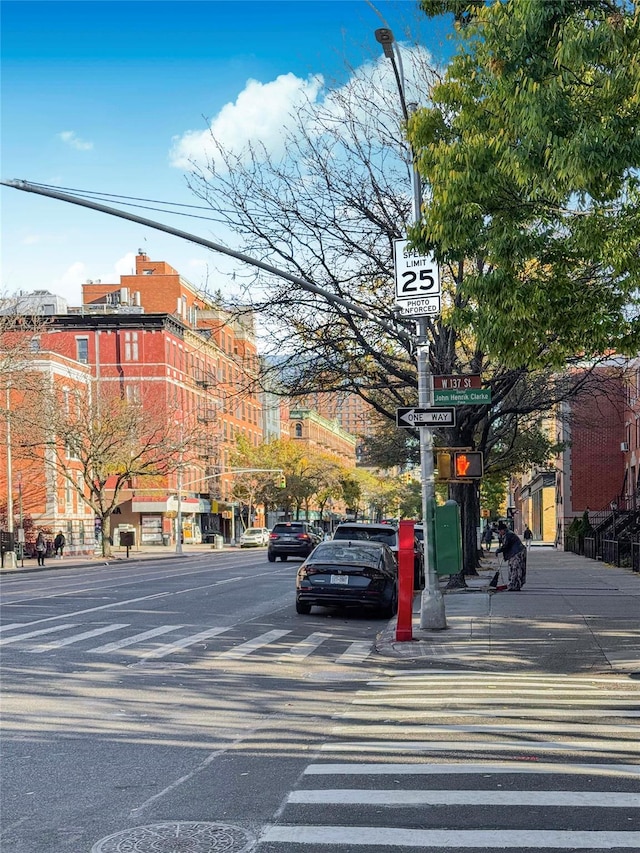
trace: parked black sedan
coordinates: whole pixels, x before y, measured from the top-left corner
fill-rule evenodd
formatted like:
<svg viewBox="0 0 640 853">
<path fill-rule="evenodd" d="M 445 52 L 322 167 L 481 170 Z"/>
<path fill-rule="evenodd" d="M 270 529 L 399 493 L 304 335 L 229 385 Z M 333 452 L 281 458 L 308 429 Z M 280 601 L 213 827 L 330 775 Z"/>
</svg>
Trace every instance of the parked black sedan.
<svg viewBox="0 0 640 853">
<path fill-rule="evenodd" d="M 393 555 L 387 544 L 359 541 L 331 541 L 319 544 L 298 570 L 296 584 L 296 611 L 300 614 L 309 614 L 313 605 L 347 607 L 356 606 L 376 609 L 383 617 L 389 618 L 397 611 L 397 566 Z"/>
</svg>

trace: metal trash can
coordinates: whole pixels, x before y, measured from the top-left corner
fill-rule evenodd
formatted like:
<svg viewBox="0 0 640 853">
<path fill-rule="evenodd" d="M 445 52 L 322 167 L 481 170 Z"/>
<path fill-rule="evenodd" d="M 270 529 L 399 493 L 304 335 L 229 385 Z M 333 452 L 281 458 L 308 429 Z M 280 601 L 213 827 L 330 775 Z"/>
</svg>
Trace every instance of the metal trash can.
<svg viewBox="0 0 640 853">
<path fill-rule="evenodd" d="M 162 534 L 162 542 L 163 546 L 169 546 L 170 542 L 170 536 L 167 534 Z"/>
<path fill-rule="evenodd" d="M 217 550 L 222 550 L 224 545 L 224 540 L 223 536 L 217 534 L 214 538 L 214 549 Z"/>
</svg>

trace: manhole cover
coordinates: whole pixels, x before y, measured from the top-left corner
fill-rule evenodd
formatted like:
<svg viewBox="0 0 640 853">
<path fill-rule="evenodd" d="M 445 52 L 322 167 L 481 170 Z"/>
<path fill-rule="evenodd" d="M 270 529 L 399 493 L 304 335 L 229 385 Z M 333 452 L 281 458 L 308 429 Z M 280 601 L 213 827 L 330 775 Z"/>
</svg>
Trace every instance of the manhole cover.
<svg viewBox="0 0 640 853">
<path fill-rule="evenodd" d="M 145 826 L 137 827 L 116 833 L 96 843 L 91 849 L 91 853 L 247 853 L 253 845 L 253 840 L 248 833 L 236 826 L 217 823 L 195 822 L 166 822 Z"/>
</svg>

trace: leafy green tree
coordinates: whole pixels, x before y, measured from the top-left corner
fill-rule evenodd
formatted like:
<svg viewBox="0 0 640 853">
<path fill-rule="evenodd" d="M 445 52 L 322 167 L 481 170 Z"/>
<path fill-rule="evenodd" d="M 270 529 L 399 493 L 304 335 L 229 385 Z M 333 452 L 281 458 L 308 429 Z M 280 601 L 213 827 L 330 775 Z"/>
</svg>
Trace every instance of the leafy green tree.
<svg viewBox="0 0 640 853">
<path fill-rule="evenodd" d="M 499 357 L 503 364 L 560 367 L 573 355 L 598 356 L 611 350 L 636 354 L 640 340 L 640 321 L 638 308 L 640 216 L 638 170 L 640 163 L 640 15 L 637 3 L 620 0 L 508 0 L 492 3 L 424 0 L 421 6 L 430 17 L 450 11 L 456 18 L 456 52 L 443 80 L 431 89 L 431 108 L 420 110 L 410 122 L 409 136 L 423 177 L 429 189 L 421 223 L 412 233 L 417 245 L 434 251 L 443 265 L 452 270 L 460 297 L 455 325 L 474 310 L 474 331 L 480 348 Z"/>
</svg>

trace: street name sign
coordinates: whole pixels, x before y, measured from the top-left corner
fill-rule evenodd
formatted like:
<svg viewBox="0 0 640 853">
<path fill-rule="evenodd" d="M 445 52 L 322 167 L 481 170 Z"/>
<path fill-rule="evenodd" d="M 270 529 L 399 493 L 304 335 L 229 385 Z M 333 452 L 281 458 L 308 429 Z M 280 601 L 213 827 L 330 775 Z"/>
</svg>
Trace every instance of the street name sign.
<svg viewBox="0 0 640 853">
<path fill-rule="evenodd" d="M 485 405 L 491 403 L 491 389 L 465 389 L 461 390 L 451 389 L 434 389 L 434 405 L 454 405 L 458 404 L 475 405 Z"/>
<path fill-rule="evenodd" d="M 469 389 L 480 389 L 482 386 L 481 375 L 477 374 L 470 374 L 466 375 L 447 375 L 433 376 L 433 385 L 434 389 L 454 389 L 458 390 Z"/>
<path fill-rule="evenodd" d="M 406 407 L 396 409 L 396 423 L 398 427 L 434 426 L 447 427 L 455 426 L 456 422 L 455 408 L 415 408 Z"/>
<path fill-rule="evenodd" d="M 408 249 L 408 240 L 395 240 L 394 245 L 394 261 L 396 292 L 395 302 L 402 316 L 435 316 L 440 314 L 441 306 L 441 295 L 439 269 L 433 256 L 427 255 L 420 255 L 416 250 Z"/>
</svg>

